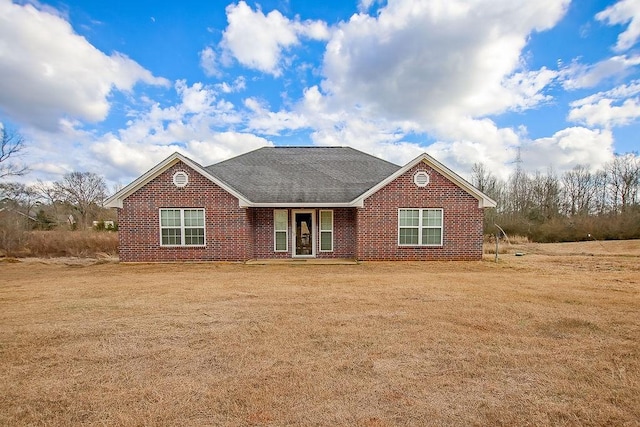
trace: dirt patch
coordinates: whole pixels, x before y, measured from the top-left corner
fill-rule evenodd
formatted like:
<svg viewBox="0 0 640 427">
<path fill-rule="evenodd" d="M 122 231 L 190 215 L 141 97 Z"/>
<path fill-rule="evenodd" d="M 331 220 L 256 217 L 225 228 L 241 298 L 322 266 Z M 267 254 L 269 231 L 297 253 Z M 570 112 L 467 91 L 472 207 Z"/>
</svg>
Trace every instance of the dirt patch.
<svg viewBox="0 0 640 427">
<path fill-rule="evenodd" d="M 637 241 L 598 244 L 529 245 L 525 256 L 501 255 L 497 264 L 490 255 L 483 262 L 365 263 L 358 265 L 121 264 L 110 261 L 28 260 L 0 263 L 0 425 L 354 425 L 359 426 L 438 425 L 636 425 L 640 415 L 640 281 L 637 268 L 640 246 Z"/>
</svg>

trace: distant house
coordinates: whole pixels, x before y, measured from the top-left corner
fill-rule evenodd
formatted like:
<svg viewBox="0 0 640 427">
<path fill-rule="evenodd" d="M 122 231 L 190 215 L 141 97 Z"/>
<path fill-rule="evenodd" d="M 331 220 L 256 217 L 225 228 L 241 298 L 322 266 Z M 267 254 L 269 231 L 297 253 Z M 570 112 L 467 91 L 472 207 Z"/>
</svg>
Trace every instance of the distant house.
<svg viewBox="0 0 640 427">
<path fill-rule="evenodd" d="M 349 258 L 361 260 L 477 260 L 482 258 L 483 209 L 497 205 L 493 200 L 427 154 L 423 154 L 401 167 L 355 149 L 342 147 L 266 147 L 205 167 L 178 153 L 173 154 L 107 200 L 106 206 L 118 209 L 120 259 L 125 262 L 226 260 L 231 261 L 280 258 Z"/>
</svg>

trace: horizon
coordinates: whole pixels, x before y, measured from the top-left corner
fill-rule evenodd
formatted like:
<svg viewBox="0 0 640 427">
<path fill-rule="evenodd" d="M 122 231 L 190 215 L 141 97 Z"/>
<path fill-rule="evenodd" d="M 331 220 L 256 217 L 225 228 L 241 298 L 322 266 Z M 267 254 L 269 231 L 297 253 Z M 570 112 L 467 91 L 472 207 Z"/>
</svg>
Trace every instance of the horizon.
<svg viewBox="0 0 640 427">
<path fill-rule="evenodd" d="M 475 163 L 481 163 L 503 180 L 513 171 L 519 154 L 525 171 L 567 171 L 580 164 L 597 171 L 617 153 L 638 155 L 640 127 L 640 55 L 637 44 L 640 34 L 640 0 L 590 1 L 548 0 L 514 6 L 508 0 L 460 1 L 366 0 L 317 4 L 285 0 L 225 2 L 194 2 L 184 5 L 149 2 L 18 1 L 0 0 L 0 83 L 0 125 L 25 137 L 26 151 L 22 158 L 32 172 L 16 181 L 54 181 L 72 170 L 100 173 L 111 187 L 127 184 L 176 150 L 201 164 L 213 164 L 264 146 L 348 146 L 401 166 L 425 152 L 465 178 Z"/>
</svg>

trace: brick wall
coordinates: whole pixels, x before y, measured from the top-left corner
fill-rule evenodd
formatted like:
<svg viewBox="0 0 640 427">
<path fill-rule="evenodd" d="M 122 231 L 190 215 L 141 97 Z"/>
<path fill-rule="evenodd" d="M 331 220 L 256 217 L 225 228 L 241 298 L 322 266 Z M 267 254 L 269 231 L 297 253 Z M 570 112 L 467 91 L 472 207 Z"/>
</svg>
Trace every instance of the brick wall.
<svg viewBox="0 0 640 427">
<path fill-rule="evenodd" d="M 356 233 L 355 228 L 356 208 L 334 208 L 334 221 L 333 252 L 319 252 L 319 209 L 315 209 L 316 239 L 316 258 L 354 258 L 356 250 Z M 292 248 L 291 243 L 293 221 L 291 212 L 298 208 L 287 209 L 288 213 L 289 248 L 288 252 L 274 252 L 274 219 L 273 208 L 251 208 L 253 225 L 253 257 L 258 259 L 279 258 L 291 258 Z"/>
<path fill-rule="evenodd" d="M 483 210 L 478 207 L 478 200 L 467 193 L 423 162 L 422 162 L 364 201 L 364 208 L 357 210 L 357 258 L 361 260 L 479 260 L 482 256 L 482 232 Z M 398 245 L 398 208 L 443 208 L 443 247 L 402 247 Z M 418 171 L 426 171 L 430 177 L 430 182 L 425 188 L 417 187 L 413 182 L 413 175 Z"/>
<path fill-rule="evenodd" d="M 251 258 L 250 237 L 252 233 L 248 209 L 240 208 L 237 199 L 180 161 L 123 201 L 123 209 L 118 209 L 120 257 L 123 262 L 175 261 L 197 261 L 216 260 L 239 261 Z M 159 208 L 205 208 L 205 247 L 160 247 Z M 189 184 L 183 188 L 177 188 L 172 181 L 173 174 L 177 171 L 185 171 L 189 176 Z"/>
<path fill-rule="evenodd" d="M 242 261 L 254 258 L 291 258 L 292 209 L 288 209 L 289 227 L 289 252 L 275 252 L 273 238 L 273 208 L 239 208 L 237 199 L 180 161 L 123 201 L 123 208 L 118 210 L 120 249 L 120 259 L 125 262 L 176 261 L 202 261 L 215 260 Z M 318 215 L 320 209 L 316 210 L 316 257 L 321 258 L 357 258 L 361 260 L 476 260 L 482 258 L 482 230 L 483 210 L 478 207 L 478 201 L 424 163 L 420 163 L 364 201 L 364 208 L 334 208 L 334 251 L 330 252 L 319 252 Z M 159 208 L 205 208 L 206 247 L 160 247 Z M 398 242 L 398 208 L 442 208 L 444 212 L 443 247 L 399 247 Z M 422 189 L 413 183 L 413 175 L 418 169 L 430 174 L 430 184 Z M 176 188 L 171 179 L 176 171 L 186 171 L 189 176 L 189 184 L 183 188 Z"/>
</svg>

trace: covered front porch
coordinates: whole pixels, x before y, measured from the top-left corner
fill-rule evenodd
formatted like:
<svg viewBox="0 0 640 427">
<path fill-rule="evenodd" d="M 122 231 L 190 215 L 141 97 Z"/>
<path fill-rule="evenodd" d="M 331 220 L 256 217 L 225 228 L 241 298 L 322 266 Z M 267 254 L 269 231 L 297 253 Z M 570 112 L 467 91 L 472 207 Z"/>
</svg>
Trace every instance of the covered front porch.
<svg viewBox="0 0 640 427">
<path fill-rule="evenodd" d="M 301 261 L 326 259 L 347 260 L 356 260 L 356 208 L 306 207 L 281 207 L 267 207 L 249 208 L 253 231 L 253 260 L 297 260 Z"/>
</svg>

